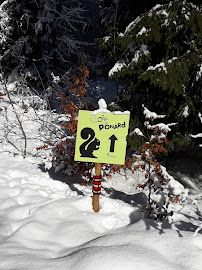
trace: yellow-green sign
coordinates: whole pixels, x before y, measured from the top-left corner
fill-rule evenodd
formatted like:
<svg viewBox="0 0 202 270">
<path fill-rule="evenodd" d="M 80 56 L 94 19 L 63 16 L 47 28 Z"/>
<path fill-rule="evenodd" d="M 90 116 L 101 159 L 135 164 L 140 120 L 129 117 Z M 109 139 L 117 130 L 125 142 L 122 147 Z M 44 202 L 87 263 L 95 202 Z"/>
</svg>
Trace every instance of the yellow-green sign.
<svg viewBox="0 0 202 270">
<path fill-rule="evenodd" d="M 85 111 L 81 110 L 79 112 L 77 132 L 76 142 L 75 157 L 75 161 L 90 162 L 98 163 L 119 164 L 121 165 L 125 163 L 126 141 L 126 137 L 128 133 L 129 119 L 130 115 L 124 114 L 102 113 L 98 113 L 94 115 L 92 111 Z"/>
</svg>

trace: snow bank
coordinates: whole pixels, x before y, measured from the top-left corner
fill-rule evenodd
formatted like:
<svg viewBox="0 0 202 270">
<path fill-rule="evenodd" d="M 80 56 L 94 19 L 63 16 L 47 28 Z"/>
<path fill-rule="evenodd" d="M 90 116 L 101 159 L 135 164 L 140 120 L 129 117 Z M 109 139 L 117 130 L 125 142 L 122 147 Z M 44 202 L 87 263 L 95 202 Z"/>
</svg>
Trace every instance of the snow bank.
<svg viewBox="0 0 202 270">
<path fill-rule="evenodd" d="M 143 191 L 139 192 L 136 188 L 138 184 L 144 181 L 145 175 L 138 171 L 132 175 L 130 170 L 121 170 L 119 174 L 115 174 L 111 180 L 102 179 L 102 193 L 100 197 L 100 211 L 96 214 L 92 209 L 92 187 L 80 185 L 80 181 L 77 175 L 72 178 L 60 176 L 46 172 L 41 167 L 41 159 L 31 157 L 24 159 L 18 155 L 19 151 L 14 151 L 7 145 L 3 146 L 0 140 L 0 270 L 34 270 L 38 269 L 47 270 L 92 270 L 96 269 L 101 270 L 133 270 L 137 269 L 146 270 L 162 269 L 171 270 L 182 270 L 186 269 L 201 270 L 202 266 L 201 254 L 202 248 L 202 233 L 199 213 L 202 213 L 202 195 L 193 196 L 194 203 L 173 205 L 174 214 L 172 223 L 162 223 L 143 218 L 143 211 L 147 201 L 147 196 Z M 36 137 L 29 143 L 33 147 L 32 143 L 41 144 L 41 140 L 45 140 L 47 135 L 44 130 L 40 137 Z M 26 127 L 29 134 L 36 132 L 33 118 Z M 107 110 L 106 101 L 100 100 L 97 112 Z M 171 184 L 175 190 L 182 189 L 181 185 L 172 179 Z M 145 113 L 148 117 L 159 118 L 157 114 L 151 112 L 145 108 Z M 20 145 L 16 134 L 13 138 Z M 134 132 L 141 134 L 140 129 L 135 129 Z M 65 184 L 56 179 L 61 179 L 69 184 Z M 122 114 L 122 112 L 112 112 L 116 114 Z"/>
<path fill-rule="evenodd" d="M 143 192 L 138 192 L 136 188 L 138 181 L 142 181 L 144 175 L 138 174 L 131 176 L 126 180 L 124 176 L 116 175 L 109 181 L 103 181 L 103 187 L 100 199 L 100 212 L 94 213 L 92 209 L 92 188 L 88 186 L 82 186 L 67 179 L 68 185 L 52 179 L 47 172 L 41 171 L 35 158 L 24 159 L 7 154 L 0 153 L 0 218 L 1 222 L 0 239 L 0 269 L 5 270 L 14 269 L 73 270 L 87 270 L 102 269 L 132 270 L 136 269 L 149 270 L 163 269 L 170 270 L 182 270 L 187 269 L 198 270 L 202 268 L 201 254 L 202 246 L 202 235 L 199 225 L 193 225 L 187 217 L 196 213 L 193 205 L 181 206 L 180 214 L 175 214 L 173 224 L 164 224 L 142 218 L 142 211 L 146 198 Z M 200 205 L 200 196 L 193 198 Z M 181 186 L 174 182 L 175 189 Z"/>
</svg>

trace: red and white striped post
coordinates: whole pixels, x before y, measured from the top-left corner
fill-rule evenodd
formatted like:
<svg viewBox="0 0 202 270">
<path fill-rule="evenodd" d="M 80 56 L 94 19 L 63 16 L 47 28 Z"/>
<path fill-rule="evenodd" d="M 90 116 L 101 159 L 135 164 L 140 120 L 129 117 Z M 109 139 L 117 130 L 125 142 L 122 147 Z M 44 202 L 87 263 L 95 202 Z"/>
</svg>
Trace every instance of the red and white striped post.
<svg viewBox="0 0 202 270">
<path fill-rule="evenodd" d="M 101 170 L 101 163 L 95 163 L 95 176 L 93 178 L 93 196 L 92 203 L 94 212 L 98 212 L 99 210 L 99 196 L 101 192 L 101 183 L 102 179 Z"/>
</svg>

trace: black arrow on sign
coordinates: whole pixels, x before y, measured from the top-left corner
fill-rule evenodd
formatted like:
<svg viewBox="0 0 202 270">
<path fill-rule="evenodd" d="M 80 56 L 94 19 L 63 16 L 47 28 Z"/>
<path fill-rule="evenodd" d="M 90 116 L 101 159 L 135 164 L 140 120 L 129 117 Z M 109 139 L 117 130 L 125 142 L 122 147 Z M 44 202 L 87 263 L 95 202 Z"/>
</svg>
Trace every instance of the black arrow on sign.
<svg viewBox="0 0 202 270">
<path fill-rule="evenodd" d="M 114 152 L 115 142 L 115 140 L 118 140 L 115 135 L 113 135 L 108 139 L 111 140 L 110 148 L 110 152 Z"/>
</svg>

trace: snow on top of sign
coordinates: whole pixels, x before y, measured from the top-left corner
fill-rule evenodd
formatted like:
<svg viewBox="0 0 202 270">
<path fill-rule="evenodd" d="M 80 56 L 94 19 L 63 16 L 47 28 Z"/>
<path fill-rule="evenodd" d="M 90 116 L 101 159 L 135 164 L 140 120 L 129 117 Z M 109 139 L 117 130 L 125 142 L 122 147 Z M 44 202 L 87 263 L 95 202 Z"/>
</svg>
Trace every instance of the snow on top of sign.
<svg viewBox="0 0 202 270">
<path fill-rule="evenodd" d="M 99 107 L 100 108 L 92 112 L 92 115 L 96 115 L 100 113 L 110 113 L 116 115 L 130 115 L 130 112 L 128 111 L 120 112 L 122 111 L 114 111 L 112 112 L 107 109 L 107 105 L 105 100 L 101 98 L 98 102 Z"/>
<path fill-rule="evenodd" d="M 101 113 L 110 113 L 112 112 L 106 109 L 98 109 L 92 112 L 92 114 L 93 116 L 98 114 Z"/>
<path fill-rule="evenodd" d="M 106 101 L 102 98 L 98 101 L 99 109 L 107 109 L 107 105 Z"/>
<path fill-rule="evenodd" d="M 130 115 L 130 112 L 128 111 L 120 112 L 122 111 L 112 111 L 114 112 L 110 112 L 113 113 L 115 115 Z"/>
<path fill-rule="evenodd" d="M 99 113 L 112 113 L 108 110 L 107 109 L 107 105 L 105 100 L 101 98 L 98 102 L 99 107 L 100 108 L 92 112 L 92 115 L 95 115 Z"/>
</svg>

